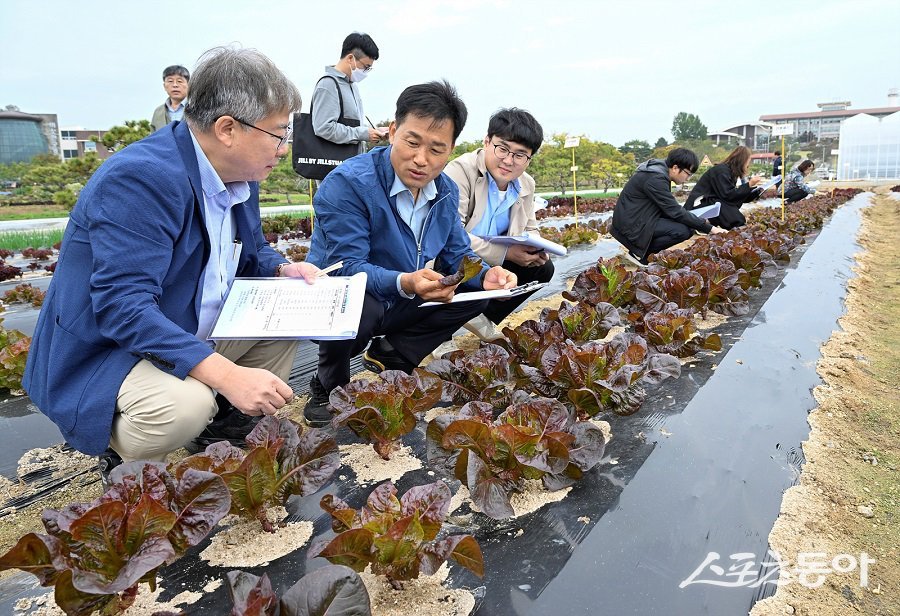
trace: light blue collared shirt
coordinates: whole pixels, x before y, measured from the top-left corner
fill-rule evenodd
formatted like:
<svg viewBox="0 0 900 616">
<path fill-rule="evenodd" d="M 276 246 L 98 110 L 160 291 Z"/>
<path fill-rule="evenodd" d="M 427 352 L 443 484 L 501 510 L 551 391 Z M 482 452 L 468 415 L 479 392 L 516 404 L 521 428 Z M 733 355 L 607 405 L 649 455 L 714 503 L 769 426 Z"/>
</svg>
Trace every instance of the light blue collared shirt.
<svg viewBox="0 0 900 616">
<path fill-rule="evenodd" d="M 418 244 L 421 240 L 425 222 L 433 204 L 431 203 L 437 194 L 436 183 L 432 180 L 419 191 L 418 197 L 414 203 L 412 192 L 403 183 L 396 174 L 389 195 L 392 197 L 396 196 L 396 203 L 399 215 L 412 231 Z M 400 279 L 402 274 L 397 277 L 396 282 L 398 293 L 404 297 L 411 299 L 416 296 L 405 293 L 402 289 Z"/>
<path fill-rule="evenodd" d="M 193 134 L 191 134 L 198 163 L 204 200 L 204 211 L 207 234 L 210 240 L 210 256 L 203 272 L 203 284 L 197 336 L 201 340 L 206 341 L 221 306 L 222 301 L 235 275 L 242 245 L 235 236 L 232 207 L 246 201 L 250 198 L 250 188 L 248 182 L 233 182 L 224 184 L 206 156 Z M 252 238 L 245 238 L 252 242 Z"/>
<path fill-rule="evenodd" d="M 518 178 L 509 183 L 504 197 L 501 201 L 499 187 L 489 171 L 486 175 L 488 201 L 483 215 L 476 226 L 469 233 L 481 237 L 499 235 L 505 235 L 509 229 L 510 223 L 510 209 L 518 199 L 521 190 Z"/>
<path fill-rule="evenodd" d="M 171 99 L 167 99 L 165 104 L 167 117 L 169 122 L 182 121 L 184 113 L 185 105 L 185 100 L 182 101 L 177 110 L 173 109 L 170 104 Z"/>
</svg>

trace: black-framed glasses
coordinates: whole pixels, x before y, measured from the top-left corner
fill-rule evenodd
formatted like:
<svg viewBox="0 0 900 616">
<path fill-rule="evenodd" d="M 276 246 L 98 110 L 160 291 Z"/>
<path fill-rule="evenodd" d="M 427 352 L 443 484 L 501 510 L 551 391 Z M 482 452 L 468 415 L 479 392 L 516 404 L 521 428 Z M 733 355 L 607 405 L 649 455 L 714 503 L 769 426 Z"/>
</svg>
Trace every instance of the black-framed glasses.
<svg viewBox="0 0 900 616">
<path fill-rule="evenodd" d="M 497 157 L 502 160 L 506 159 L 511 154 L 516 164 L 524 165 L 533 158 L 532 157 L 522 152 L 514 152 L 504 145 L 491 143 L 494 149 L 494 152 Z"/>
<path fill-rule="evenodd" d="M 354 57 L 354 61 L 356 62 L 358 66 L 361 66 L 364 72 L 370 72 L 374 67 L 374 62 L 368 65 L 364 64 L 361 60 L 362 59 L 355 56 L 352 57 Z"/>
<path fill-rule="evenodd" d="M 279 142 L 276 148 L 276 151 L 280 150 L 282 147 L 290 141 L 293 131 L 293 127 L 289 124 L 284 135 L 278 135 L 235 117 L 232 116 L 234 120 L 245 126 L 252 128 L 267 134 L 277 139 Z"/>
<path fill-rule="evenodd" d="M 686 173 L 687 175 L 687 179 L 688 179 L 694 175 L 695 171 L 691 171 L 690 169 L 684 168 L 680 168 L 680 171 Z"/>
</svg>

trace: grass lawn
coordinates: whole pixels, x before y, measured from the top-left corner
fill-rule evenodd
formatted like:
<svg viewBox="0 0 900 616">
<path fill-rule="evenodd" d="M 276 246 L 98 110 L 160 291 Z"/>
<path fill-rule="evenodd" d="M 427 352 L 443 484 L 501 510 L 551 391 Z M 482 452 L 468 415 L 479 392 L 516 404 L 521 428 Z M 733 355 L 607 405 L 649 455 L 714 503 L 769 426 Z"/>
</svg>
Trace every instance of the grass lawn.
<svg viewBox="0 0 900 616">
<path fill-rule="evenodd" d="M 40 205 L 4 206 L 0 206 L 0 221 L 13 220 L 21 220 L 51 218 L 68 218 L 69 212 L 65 207 L 54 204 L 42 204 Z"/>
</svg>

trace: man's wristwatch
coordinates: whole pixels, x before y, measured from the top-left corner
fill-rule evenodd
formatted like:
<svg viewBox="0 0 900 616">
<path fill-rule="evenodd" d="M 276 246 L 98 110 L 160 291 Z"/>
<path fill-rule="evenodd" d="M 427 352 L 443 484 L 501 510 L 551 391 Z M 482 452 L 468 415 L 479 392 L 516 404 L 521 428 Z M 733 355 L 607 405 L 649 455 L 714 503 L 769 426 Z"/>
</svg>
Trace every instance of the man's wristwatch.
<svg viewBox="0 0 900 616">
<path fill-rule="evenodd" d="M 275 277 L 280 277 L 282 271 L 288 264 L 289 266 L 289 262 L 284 262 L 279 264 L 278 264 L 275 269 Z"/>
</svg>

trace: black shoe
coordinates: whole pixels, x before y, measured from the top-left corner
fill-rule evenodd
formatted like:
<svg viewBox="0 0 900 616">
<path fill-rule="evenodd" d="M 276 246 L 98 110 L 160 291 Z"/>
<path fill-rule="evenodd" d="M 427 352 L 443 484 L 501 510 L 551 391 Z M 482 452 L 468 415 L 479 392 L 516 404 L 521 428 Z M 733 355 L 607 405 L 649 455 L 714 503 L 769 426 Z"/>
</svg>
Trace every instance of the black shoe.
<svg viewBox="0 0 900 616">
<path fill-rule="evenodd" d="M 317 375 L 316 373 L 311 377 L 309 389 L 309 397 L 304 409 L 304 416 L 309 426 L 315 428 L 323 428 L 331 425 L 332 415 L 329 409 L 329 393 L 321 383 Z"/>
<path fill-rule="evenodd" d="M 375 373 L 380 373 L 386 370 L 400 370 L 410 375 L 416 366 L 409 361 L 393 348 L 385 337 L 372 339 L 369 347 L 363 357 L 363 364 L 365 368 Z"/>
<path fill-rule="evenodd" d="M 110 474 L 113 469 L 123 463 L 122 459 L 112 448 L 107 448 L 98 458 L 98 470 L 100 474 L 102 489 L 105 494 L 110 486 Z"/>
<path fill-rule="evenodd" d="M 191 453 L 197 453 L 204 450 L 208 445 L 221 441 L 227 441 L 236 447 L 245 448 L 247 435 L 254 429 L 262 416 L 250 416 L 243 413 L 228 402 L 217 414 L 212 422 L 194 439 L 184 446 Z"/>
</svg>

